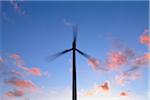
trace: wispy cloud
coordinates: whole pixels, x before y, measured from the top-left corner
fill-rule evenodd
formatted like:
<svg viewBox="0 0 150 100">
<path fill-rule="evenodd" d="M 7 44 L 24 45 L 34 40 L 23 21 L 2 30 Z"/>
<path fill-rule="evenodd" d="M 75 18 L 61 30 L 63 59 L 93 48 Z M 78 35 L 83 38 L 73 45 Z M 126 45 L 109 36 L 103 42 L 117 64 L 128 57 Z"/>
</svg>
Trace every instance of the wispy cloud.
<svg viewBox="0 0 150 100">
<path fill-rule="evenodd" d="M 19 2 L 14 0 L 10 0 L 10 4 L 11 4 L 13 8 L 18 14 L 25 15 L 25 11 L 22 10 L 19 4 L 19 3 L 23 1 L 19 1 Z"/>
<path fill-rule="evenodd" d="M 85 93 L 85 96 L 91 96 L 96 95 L 100 93 L 100 90 L 95 87 Z"/>
<path fill-rule="evenodd" d="M 114 49 L 117 50 L 115 49 L 119 50 L 125 47 L 124 43 L 118 38 L 112 35 L 112 33 L 107 33 L 107 36 L 106 37 L 110 43 L 111 46 L 113 50 Z"/>
<path fill-rule="evenodd" d="M 25 75 L 15 70 L 12 70 L 11 73 L 17 76 L 24 77 L 25 77 Z"/>
<path fill-rule="evenodd" d="M 132 49 L 134 48 L 130 48 L 124 44 L 121 40 L 117 38 L 112 36 L 112 34 L 108 34 L 110 35 L 108 36 L 111 43 L 113 47 L 114 48 L 111 48 L 109 52 L 108 52 L 106 57 L 105 64 L 110 70 L 111 71 L 120 71 L 124 70 L 131 71 L 136 70 L 140 68 L 140 66 L 148 64 L 145 58 L 146 57 L 139 56 L 135 50 Z M 139 40 L 143 43 L 144 43 L 148 44 L 149 38 L 148 34 L 148 30 L 145 30 L 141 36 L 140 36 Z"/>
<path fill-rule="evenodd" d="M 150 53 L 147 53 L 139 57 L 135 57 L 137 58 L 133 61 L 133 65 L 139 67 L 144 65 L 148 65 L 150 61 Z"/>
<path fill-rule="evenodd" d="M 40 69 L 35 67 L 35 68 L 28 69 L 28 72 L 36 76 L 41 76 L 42 74 L 41 75 L 41 70 Z"/>
<path fill-rule="evenodd" d="M 9 70 L 7 71 L 2 71 L 1 70 L 0 75 L 7 76 L 17 77 L 21 77 L 22 78 L 27 76 L 23 74 L 22 73 L 15 70 Z"/>
<path fill-rule="evenodd" d="M 108 81 L 105 82 L 101 85 L 97 86 L 104 92 L 109 92 L 110 90 L 110 86 Z"/>
<path fill-rule="evenodd" d="M 3 63 L 4 61 L 4 60 L 0 55 L 0 63 Z"/>
<path fill-rule="evenodd" d="M 21 91 L 19 91 L 17 90 L 22 90 L 23 93 L 24 91 L 24 94 L 22 96 L 26 96 L 24 95 L 29 94 L 37 92 L 39 89 L 39 87 L 30 80 L 28 76 L 31 75 L 37 76 L 41 76 L 43 75 L 45 76 L 43 72 L 39 69 L 41 68 L 34 67 L 30 68 L 26 67 L 25 62 L 19 54 L 15 53 L 11 54 L 7 53 L 8 54 L 4 53 L 3 52 L 4 57 L 2 58 L 6 60 L 4 62 L 2 59 L 1 63 L 2 67 L 1 65 L 0 75 L 4 77 L 0 77 L 3 83 L 0 84 L 5 84 L 3 85 L 9 87 L 9 89 L 13 89 L 13 91 L 9 91 L 8 89 L 8 92 L 4 93 L 6 95 L 4 96 L 11 97 L 21 97 Z M 45 74 L 47 75 L 46 72 Z M 5 90 L 7 91 L 7 89 Z M 26 79 L 27 78 L 29 79 Z"/>
<path fill-rule="evenodd" d="M 90 65 L 91 66 L 93 70 L 98 71 L 102 71 L 107 72 L 108 70 L 98 59 L 91 57 L 93 58 L 88 59 L 88 65 Z"/>
<path fill-rule="evenodd" d="M 65 26 L 69 26 L 72 27 L 73 25 L 74 24 L 66 19 L 63 19 L 63 22 Z"/>
<path fill-rule="evenodd" d="M 5 83 L 19 88 L 26 89 L 32 92 L 33 92 L 38 89 L 37 88 L 37 87 L 32 81 L 28 80 L 24 80 L 14 77 L 9 79 L 8 79 L 4 81 Z"/>
<path fill-rule="evenodd" d="M 14 90 L 6 92 L 5 95 L 5 96 L 12 97 L 20 97 L 24 96 L 25 93 L 23 92 L 25 91 L 19 90 L 14 89 Z"/>
<path fill-rule="evenodd" d="M 121 96 L 129 96 L 129 93 L 127 91 L 123 91 L 118 94 Z"/>
<path fill-rule="evenodd" d="M 127 57 L 123 52 L 119 51 L 115 52 L 109 52 L 107 57 L 106 64 L 109 68 L 109 69 L 114 70 L 119 69 L 119 68 L 127 63 Z"/>
<path fill-rule="evenodd" d="M 20 1 L 12 0 L 7 0 L 8 6 L 11 8 L 12 12 L 16 13 L 17 14 L 22 16 L 26 15 L 26 11 L 24 10 L 23 9 L 22 5 L 23 7 L 23 2 L 26 2 L 23 0 L 18 0 Z M 1 10 L 0 11 L 0 16 L 2 19 L 3 20 L 11 22 L 13 21 L 10 19 L 12 19 L 10 15 L 9 17 L 9 12 L 5 11 L 5 9 Z M 0 2 L 0 6 L 4 7 L 6 2 L 3 0 L 4 1 L 1 0 Z"/>
<path fill-rule="evenodd" d="M 43 76 L 50 77 L 51 76 L 49 72 L 47 71 L 43 73 Z"/>
<path fill-rule="evenodd" d="M 23 67 L 21 67 L 25 65 L 24 62 L 19 54 L 15 53 L 13 54 L 11 54 L 10 57 L 11 58 L 15 60 L 16 66 L 21 68 L 26 69 Z"/>
<path fill-rule="evenodd" d="M 39 70 L 41 69 L 36 67 L 32 68 L 29 68 L 25 66 L 25 64 L 20 55 L 16 54 L 11 54 L 11 56 L 10 57 L 15 60 L 16 66 L 22 69 L 35 76 L 41 76 L 42 74 L 41 70 Z"/>
<path fill-rule="evenodd" d="M 100 61 L 94 58 L 90 58 L 88 61 L 88 63 L 91 67 L 92 66 L 93 69 L 96 70 L 98 69 L 98 66 L 100 66 Z"/>
<path fill-rule="evenodd" d="M 145 29 L 147 30 L 144 30 L 143 34 L 141 35 L 139 39 L 140 39 L 140 43 L 145 45 L 149 47 L 150 47 L 150 41 L 149 30 Z"/>
<path fill-rule="evenodd" d="M 103 93 L 106 93 L 110 91 L 110 85 L 108 81 L 104 82 L 105 83 L 98 85 L 94 85 L 96 86 L 92 87 L 92 89 L 88 90 L 90 91 L 85 92 L 85 96 L 91 96 Z"/>
<path fill-rule="evenodd" d="M 116 76 L 115 78 L 115 82 L 120 85 L 123 86 L 125 86 L 125 84 L 131 82 L 129 81 L 133 81 L 139 79 L 141 76 L 142 75 L 138 72 L 122 72 L 122 73 Z"/>
</svg>

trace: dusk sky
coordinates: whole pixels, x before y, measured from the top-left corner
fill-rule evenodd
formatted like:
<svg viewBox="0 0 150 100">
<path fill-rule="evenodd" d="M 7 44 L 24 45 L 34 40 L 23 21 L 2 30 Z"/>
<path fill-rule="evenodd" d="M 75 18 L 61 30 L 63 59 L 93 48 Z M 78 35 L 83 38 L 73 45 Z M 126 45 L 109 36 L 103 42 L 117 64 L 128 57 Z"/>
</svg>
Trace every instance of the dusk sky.
<svg viewBox="0 0 150 100">
<path fill-rule="evenodd" d="M 149 25 L 149 2 L 147 1 L 108 1 L 106 2 L 102 1 L 88 2 L 74 1 L 70 2 L 34 1 L 27 1 L 23 0 L 19 2 L 12 0 L 6 2 L 2 1 L 0 3 L 0 100 L 72 100 L 72 53 L 69 52 L 52 61 L 48 61 L 48 56 L 72 47 L 73 35 L 72 25 L 78 24 L 77 48 L 86 53 L 92 56 L 92 58 L 88 60 L 81 55 L 77 53 L 77 78 L 78 100 L 149 100 L 147 95 L 150 95 L 149 78 L 148 78 L 150 55 L 148 50 L 150 46 Z M 103 71 L 101 68 L 107 69 Z"/>
</svg>

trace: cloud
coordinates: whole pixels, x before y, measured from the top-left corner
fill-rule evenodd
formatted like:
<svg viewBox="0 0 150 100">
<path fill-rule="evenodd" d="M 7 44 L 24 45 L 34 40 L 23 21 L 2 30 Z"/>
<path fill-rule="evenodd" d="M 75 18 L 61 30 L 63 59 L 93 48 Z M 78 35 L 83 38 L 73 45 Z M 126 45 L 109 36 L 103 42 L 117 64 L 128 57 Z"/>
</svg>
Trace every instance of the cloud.
<svg viewBox="0 0 150 100">
<path fill-rule="evenodd" d="M 15 11 L 19 14 L 21 15 L 25 15 L 25 11 L 23 11 L 19 5 L 19 3 L 22 1 L 18 2 L 14 0 L 11 0 L 10 3 Z"/>
<path fill-rule="evenodd" d="M 100 89 L 104 92 L 106 92 L 110 91 L 110 89 L 109 82 L 104 82 L 103 84 L 98 86 L 100 88 L 102 88 Z"/>
<path fill-rule="evenodd" d="M 143 44 L 149 47 L 150 47 L 150 37 L 148 33 L 149 33 L 149 30 L 144 30 L 143 34 L 141 35 L 139 39 L 141 44 Z"/>
<path fill-rule="evenodd" d="M 16 13 L 23 16 L 26 15 L 26 11 L 21 8 L 23 7 L 21 7 L 24 0 L 18 0 L 20 1 L 14 0 L 7 0 L 8 4 L 8 6 L 10 6 L 13 11 L 14 9 L 15 13 Z M 3 10 L 0 10 L 0 17 L 6 21 L 13 22 L 13 20 L 11 20 L 11 15 L 10 17 L 7 10 L 6 12 L 4 8 Z M 6 6 L 5 5 L 2 1 L 1 3 L 2 0 L 0 1 L 0 5 Z M 3 0 L 3 1 L 4 1 L 5 0 Z M 1 20 L 0 19 L 0 21 L 1 21 Z"/>
<path fill-rule="evenodd" d="M 25 66 L 25 64 L 20 55 L 16 54 L 11 54 L 11 56 L 10 57 L 15 60 L 16 66 L 22 69 L 35 76 L 41 76 L 42 74 L 41 70 L 40 69 L 36 67 L 32 68 L 31 69 Z"/>
<path fill-rule="evenodd" d="M 3 63 L 4 61 L 4 60 L 0 55 L 0 63 Z"/>
<path fill-rule="evenodd" d="M 144 68 L 140 66 L 147 66 L 149 64 L 150 60 L 150 54 L 148 53 L 141 56 L 138 56 L 138 54 L 130 48 L 129 48 L 123 44 L 120 40 L 111 36 L 109 36 L 109 40 L 110 39 L 112 44 L 114 48 L 111 49 L 111 51 L 109 51 L 106 57 L 106 59 L 104 65 L 105 63 L 104 67 L 105 65 L 109 70 L 110 71 L 117 71 L 130 72 L 130 73 L 139 69 L 140 68 Z M 149 46 L 150 46 L 150 36 L 148 35 L 149 31 L 150 30 L 145 30 L 141 36 L 140 35 L 140 39 L 139 37 L 141 43 L 146 45 Z M 121 78 L 122 79 L 117 78 L 119 83 L 123 83 L 123 84 L 127 82 L 125 80 Z"/>
<path fill-rule="evenodd" d="M 139 57 L 138 57 L 134 60 L 133 65 L 139 67 L 144 65 L 148 65 L 150 61 L 150 53 L 147 53 L 143 55 Z"/>
<path fill-rule="evenodd" d="M 107 33 L 107 36 L 106 37 L 111 44 L 111 47 L 114 49 L 120 49 L 124 47 L 124 45 L 120 39 L 113 36 L 112 33 Z"/>
<path fill-rule="evenodd" d="M 99 65 L 100 67 L 100 63 L 99 60 L 98 60 L 94 58 L 90 58 L 88 61 L 88 64 L 91 65 L 94 70 L 97 70 L 98 68 Z"/>
<path fill-rule="evenodd" d="M 125 48 L 123 51 L 124 55 L 128 58 L 132 58 L 135 57 L 135 52 L 130 48 Z"/>
<path fill-rule="evenodd" d="M 9 91 L 5 93 L 6 96 L 11 97 L 20 97 L 24 96 L 25 92 L 24 94 L 24 91 L 20 90 L 16 90 L 14 89 L 13 91 Z"/>
<path fill-rule="evenodd" d="M 113 51 L 112 50 L 108 52 L 106 58 L 105 62 L 105 66 L 111 71 L 113 70 L 114 71 L 115 70 L 116 71 L 124 69 L 128 70 L 126 69 L 132 69 L 130 67 L 134 66 L 133 63 L 133 62 L 136 57 L 136 55 L 134 51 L 130 48 L 126 48 L 128 47 L 117 50 Z"/>
<path fill-rule="evenodd" d="M 109 52 L 106 60 L 106 65 L 107 65 L 109 69 L 114 70 L 119 69 L 121 66 L 126 64 L 127 62 L 127 56 L 123 53 L 125 52 L 118 51 L 114 51 L 116 52 Z"/>
<path fill-rule="evenodd" d="M 12 69 L 11 73 L 17 76 L 24 77 L 25 77 L 25 75 L 17 71 L 13 70 Z"/>
<path fill-rule="evenodd" d="M 4 75 L 10 77 L 10 76 L 17 77 L 22 77 L 20 78 L 25 77 L 25 75 L 15 70 L 10 70 L 12 71 L 2 71 L 0 74 L 0 75 Z"/>
<path fill-rule="evenodd" d="M 39 68 L 33 67 L 35 68 L 28 69 L 28 72 L 36 76 L 41 76 L 41 70 Z"/>
<path fill-rule="evenodd" d="M 24 66 L 24 62 L 19 54 L 15 53 L 13 54 L 11 54 L 10 57 L 11 58 L 15 60 L 15 62 L 16 66 L 22 68 L 22 69 L 26 69 L 26 68 L 22 66 Z"/>
<path fill-rule="evenodd" d="M 129 93 L 125 91 L 123 91 L 118 94 L 121 96 L 129 96 Z"/>
<path fill-rule="evenodd" d="M 40 76 L 49 76 L 49 73 L 47 72 L 42 72 L 40 68 L 36 67 L 32 67 L 30 68 L 26 67 L 26 63 L 25 62 L 19 54 L 15 53 L 12 54 L 5 52 L 0 51 L 0 53 L 2 56 L 0 55 L 0 83 L 2 87 L 3 85 L 5 89 L 6 90 L 1 92 L 0 99 L 2 98 L 2 100 L 20 100 L 24 99 L 25 96 L 32 95 L 36 94 L 40 89 L 33 81 L 32 82 L 29 75 Z M 2 64 L 2 68 L 1 66 Z M 28 75 L 29 77 L 27 77 Z M 5 88 L 6 87 L 8 88 Z M 10 89 L 12 90 L 9 90 Z"/>
<path fill-rule="evenodd" d="M 122 72 L 122 73 L 116 76 L 115 78 L 115 82 L 120 85 L 123 86 L 125 86 L 125 84 L 131 81 L 133 81 L 139 79 L 141 76 L 142 75 L 138 72 Z"/>
<path fill-rule="evenodd" d="M 103 66 L 101 62 L 100 64 L 100 61 L 95 58 L 90 58 L 89 60 L 88 58 L 88 63 L 92 68 L 93 70 L 97 71 L 101 70 L 99 71 L 106 71 L 104 72 L 108 71 L 108 69 L 103 67 L 101 66 Z"/>
<path fill-rule="evenodd" d="M 71 26 L 72 28 L 73 25 L 74 24 L 65 19 L 63 19 L 63 21 L 64 25 L 69 26 Z"/>
<path fill-rule="evenodd" d="M 85 93 L 85 96 L 91 96 L 99 94 L 99 89 L 98 91 L 95 87 L 95 89 L 90 90 Z"/>
<path fill-rule="evenodd" d="M 40 68 L 34 67 L 30 68 L 26 67 L 25 62 L 19 54 L 15 53 L 11 54 L 5 53 L 2 54 L 5 56 L 3 56 L 5 60 L 5 61 L 4 63 L 2 59 L 2 62 L 3 66 L 1 70 L 0 71 L 0 75 L 3 77 L 0 77 L 2 81 L 1 81 L 4 86 L 5 86 L 5 85 L 11 89 L 15 89 L 11 91 L 10 92 L 7 88 L 6 90 L 9 92 L 3 93 L 3 94 L 8 97 L 6 98 L 17 97 L 21 97 L 21 91 L 23 92 L 22 96 L 27 94 L 36 93 L 39 89 L 40 88 L 31 81 L 32 80 L 25 79 L 23 78 L 27 78 L 27 76 L 31 74 L 31 75 L 38 76 L 44 75 L 45 74 L 41 72 Z M 8 100 L 10 100 L 9 98 Z"/>
<path fill-rule="evenodd" d="M 32 92 L 35 92 L 33 91 L 37 90 L 37 86 L 32 82 L 28 80 L 24 80 L 17 78 L 12 78 L 4 81 L 6 82 L 4 83 L 9 84 L 16 87 L 20 88 L 24 89 L 23 88 L 28 90 Z"/>
<path fill-rule="evenodd" d="M 103 84 L 97 85 L 96 85 L 91 89 L 89 91 L 85 92 L 85 96 L 91 96 L 103 93 L 108 93 L 110 90 L 110 86 L 108 81 L 104 82 Z"/>
<path fill-rule="evenodd" d="M 149 66 L 150 62 L 150 53 L 146 53 L 140 56 L 136 55 L 132 58 L 131 59 L 132 55 L 130 58 L 130 55 L 128 61 L 126 65 L 129 66 L 127 70 L 125 71 L 128 72 L 129 72 L 137 70 L 146 66 L 146 67 Z"/>
<path fill-rule="evenodd" d="M 47 71 L 43 73 L 44 76 L 49 77 L 50 77 L 50 73 Z"/>
</svg>

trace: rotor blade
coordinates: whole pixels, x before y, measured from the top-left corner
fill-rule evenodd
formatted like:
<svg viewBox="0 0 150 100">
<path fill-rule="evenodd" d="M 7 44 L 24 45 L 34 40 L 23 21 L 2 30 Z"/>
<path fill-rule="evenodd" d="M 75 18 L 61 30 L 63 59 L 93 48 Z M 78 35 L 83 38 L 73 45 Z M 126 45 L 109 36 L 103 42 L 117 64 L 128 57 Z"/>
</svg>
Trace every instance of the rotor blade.
<svg viewBox="0 0 150 100">
<path fill-rule="evenodd" d="M 73 25 L 73 38 L 75 42 L 76 42 L 78 30 L 78 26 L 77 25 Z"/>
<path fill-rule="evenodd" d="M 135 66 L 125 71 L 126 72 L 131 72 L 139 69 L 139 67 Z"/>
<path fill-rule="evenodd" d="M 93 66 L 97 69 L 105 71 L 108 71 L 108 69 L 100 66 L 99 63 L 99 61 L 91 56 L 77 49 L 76 48 L 77 52 L 78 52 L 86 58 L 88 59 L 92 66 Z"/>
<path fill-rule="evenodd" d="M 51 61 L 59 57 L 68 52 L 72 50 L 72 47 L 71 49 L 67 49 L 63 51 L 57 53 L 47 57 L 47 61 Z"/>
<path fill-rule="evenodd" d="M 91 56 L 77 49 L 76 48 L 77 52 L 78 52 L 82 55 L 88 59 L 93 58 Z"/>
</svg>

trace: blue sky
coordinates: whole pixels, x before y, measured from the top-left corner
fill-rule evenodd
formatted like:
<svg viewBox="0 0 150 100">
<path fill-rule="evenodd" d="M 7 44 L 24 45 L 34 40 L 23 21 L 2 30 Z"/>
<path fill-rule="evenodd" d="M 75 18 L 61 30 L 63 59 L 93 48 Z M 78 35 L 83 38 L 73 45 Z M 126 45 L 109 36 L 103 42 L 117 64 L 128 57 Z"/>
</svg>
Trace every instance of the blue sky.
<svg viewBox="0 0 150 100">
<path fill-rule="evenodd" d="M 137 2 L 118 2 L 120 1 L 112 2 L 113 1 L 105 2 L 56 2 L 44 1 L 46 2 L 38 1 L 31 1 L 15 2 L 14 4 L 8 1 L 9 2 L 2 2 L 2 8 L 1 13 L 6 13 L 1 16 L 1 30 L 1 50 L 7 53 L 6 55 L 10 55 L 16 53 L 21 56 L 25 63 L 28 68 L 37 67 L 43 72 L 49 72 L 49 77 L 44 76 L 38 77 L 33 76 L 26 78 L 31 80 L 38 86 L 43 88 L 43 91 L 48 91 L 52 89 L 58 89 L 67 88 L 71 89 L 71 57 L 72 59 L 71 53 L 66 54 L 51 62 L 47 62 L 46 59 L 50 55 L 63 50 L 67 48 L 71 48 L 72 38 L 72 28 L 70 25 L 66 25 L 66 23 L 71 23 L 78 24 L 79 28 L 77 43 L 77 47 L 87 53 L 98 59 L 104 63 L 107 57 L 108 52 L 115 50 L 121 50 L 115 47 L 116 42 L 112 43 L 113 39 L 117 39 L 117 41 L 124 48 L 129 48 L 133 50 L 136 55 L 142 55 L 149 51 L 148 50 L 147 46 L 140 44 L 139 38 L 142 34 L 144 30 L 149 28 L 149 3 L 147 2 L 135 1 Z M 142 94 L 146 97 L 148 81 L 148 67 L 143 67 L 138 71 L 143 74 L 139 79 L 131 82 L 125 86 L 119 86 L 115 84 L 113 80 L 117 73 L 113 71 L 106 73 L 95 71 L 88 65 L 87 60 L 83 57 L 77 53 L 77 66 L 78 90 L 82 89 L 86 91 L 93 87 L 94 84 L 101 84 L 107 80 L 117 88 L 113 90 L 115 94 L 122 90 L 129 90 L 135 94 Z M 20 8 L 15 9 L 14 6 L 16 2 Z M 39 100 L 48 100 L 43 98 Z M 26 95 L 30 97 L 30 93 Z M 125 66 L 130 67 L 129 64 Z M 26 14 L 22 14 L 23 11 Z M 2 89 L 5 91 L 8 89 Z"/>
</svg>

